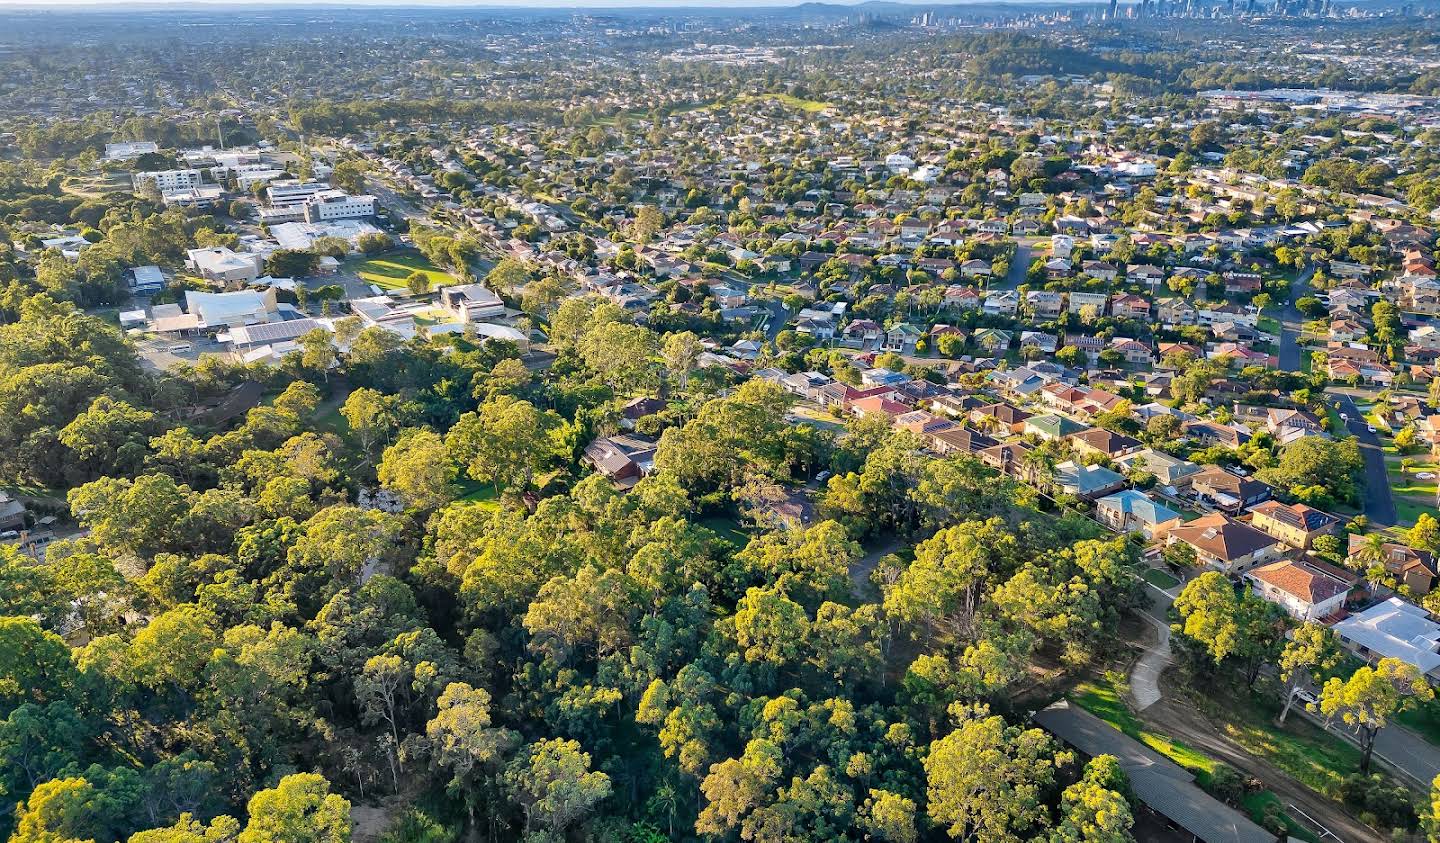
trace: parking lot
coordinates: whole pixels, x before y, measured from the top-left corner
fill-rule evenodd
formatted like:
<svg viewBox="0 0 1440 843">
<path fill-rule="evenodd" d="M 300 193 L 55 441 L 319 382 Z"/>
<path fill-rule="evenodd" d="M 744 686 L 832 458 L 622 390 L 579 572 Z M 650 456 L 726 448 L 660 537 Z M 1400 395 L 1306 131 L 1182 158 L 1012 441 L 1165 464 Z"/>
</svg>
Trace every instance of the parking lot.
<svg viewBox="0 0 1440 843">
<path fill-rule="evenodd" d="M 164 371 L 185 363 L 194 364 L 207 355 L 223 355 L 227 357 L 231 354 L 227 347 L 207 336 L 200 336 L 189 338 L 167 338 L 150 335 L 132 336 L 144 366 L 153 371 Z"/>
</svg>

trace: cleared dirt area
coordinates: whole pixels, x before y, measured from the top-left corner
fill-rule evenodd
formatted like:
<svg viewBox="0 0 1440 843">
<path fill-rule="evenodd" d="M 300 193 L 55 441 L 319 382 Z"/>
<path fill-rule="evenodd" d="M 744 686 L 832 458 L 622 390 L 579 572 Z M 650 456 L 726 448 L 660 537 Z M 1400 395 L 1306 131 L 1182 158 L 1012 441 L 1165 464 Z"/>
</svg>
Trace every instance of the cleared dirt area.
<svg viewBox="0 0 1440 843">
<path fill-rule="evenodd" d="M 1138 714 L 1139 718 L 1154 729 L 1179 739 L 1194 748 L 1225 762 L 1243 774 L 1258 779 L 1287 805 L 1294 805 L 1321 824 L 1345 843 L 1356 843 L 1383 839 L 1383 835 L 1353 817 L 1342 805 L 1318 794 L 1268 763 L 1250 754 L 1225 736 L 1223 730 L 1186 701 L 1178 688 L 1166 678 L 1162 677 L 1164 697 Z"/>
</svg>

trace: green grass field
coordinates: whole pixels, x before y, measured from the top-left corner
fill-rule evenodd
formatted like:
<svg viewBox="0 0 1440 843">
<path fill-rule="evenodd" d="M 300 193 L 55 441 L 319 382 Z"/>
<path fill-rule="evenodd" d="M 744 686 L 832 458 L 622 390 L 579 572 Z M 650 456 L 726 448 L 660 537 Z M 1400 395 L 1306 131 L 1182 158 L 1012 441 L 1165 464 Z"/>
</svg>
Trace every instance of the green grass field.
<svg viewBox="0 0 1440 843">
<path fill-rule="evenodd" d="M 804 99 L 789 94 L 778 93 L 764 95 L 764 98 L 772 99 L 790 107 L 799 109 L 809 113 L 818 113 L 829 108 L 831 104 L 820 101 Z"/>
<path fill-rule="evenodd" d="M 1072 701 L 1125 734 L 1139 741 L 1193 773 L 1202 785 L 1208 783 L 1217 763 L 1202 753 L 1177 740 L 1145 729 L 1143 724 L 1131 711 L 1114 686 L 1103 682 L 1087 682 L 1077 685 L 1070 695 Z"/>
<path fill-rule="evenodd" d="M 1421 454 L 1414 455 L 1415 464 L 1407 476 L 1402 474 L 1399 455 L 1393 444 L 1385 444 L 1387 472 L 1394 498 L 1398 519 L 1402 526 L 1411 526 L 1422 512 L 1434 514 L 1437 488 L 1440 478 L 1422 479 L 1416 477 L 1417 472 L 1440 475 L 1440 462 Z"/>
<path fill-rule="evenodd" d="M 457 279 L 452 274 L 438 268 L 419 253 L 413 252 L 392 252 L 369 258 L 358 257 L 347 260 L 345 270 L 355 273 L 361 280 L 387 290 L 408 290 L 408 278 L 415 270 L 424 273 L 429 281 L 429 289 L 456 283 Z"/>
<path fill-rule="evenodd" d="M 1342 777 L 1359 769 L 1361 753 L 1352 745 L 1323 731 L 1293 712 L 1283 728 L 1273 724 L 1280 708 L 1273 696 L 1257 692 L 1251 693 L 1240 691 L 1233 695 L 1225 694 L 1223 698 L 1209 697 L 1205 713 L 1220 726 L 1227 736 L 1253 754 L 1264 759 L 1308 787 L 1339 801 Z"/>
</svg>

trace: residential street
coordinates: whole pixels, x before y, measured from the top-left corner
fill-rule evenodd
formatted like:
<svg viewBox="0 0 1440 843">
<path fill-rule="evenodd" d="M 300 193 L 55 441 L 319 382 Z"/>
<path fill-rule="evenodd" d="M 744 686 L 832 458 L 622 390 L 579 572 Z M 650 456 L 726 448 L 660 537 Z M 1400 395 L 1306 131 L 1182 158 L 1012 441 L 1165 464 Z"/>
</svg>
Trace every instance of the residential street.
<svg viewBox="0 0 1440 843">
<path fill-rule="evenodd" d="M 1280 318 L 1282 328 L 1281 333 L 1278 361 L 1281 371 L 1300 372 L 1302 367 L 1301 349 L 1299 339 L 1304 319 L 1294 302 L 1310 293 L 1310 280 L 1314 273 L 1314 267 L 1306 267 L 1291 286 L 1290 300 L 1282 311 Z"/>
<path fill-rule="evenodd" d="M 1048 237 L 1019 236 L 1014 238 L 1018 247 L 1012 261 L 1008 273 L 1004 279 L 993 279 L 986 289 L 996 290 L 1005 289 L 1014 289 L 1023 284 L 1030 264 L 1034 259 L 1036 245 L 1049 241 Z"/>
<path fill-rule="evenodd" d="M 1394 526 L 1398 519 L 1392 495 L 1383 452 L 1379 438 L 1376 434 L 1370 433 L 1359 409 L 1350 395 L 1342 393 L 1326 393 L 1338 400 L 1341 412 L 1348 416 L 1347 428 L 1356 438 L 1365 461 L 1365 488 L 1362 498 L 1364 512 L 1373 526 Z"/>
</svg>

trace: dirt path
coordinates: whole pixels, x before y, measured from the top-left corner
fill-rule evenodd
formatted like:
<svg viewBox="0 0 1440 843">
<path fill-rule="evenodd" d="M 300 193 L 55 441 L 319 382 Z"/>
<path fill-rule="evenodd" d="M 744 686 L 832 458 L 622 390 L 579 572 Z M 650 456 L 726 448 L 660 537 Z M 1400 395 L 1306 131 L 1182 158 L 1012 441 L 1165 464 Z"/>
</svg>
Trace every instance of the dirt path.
<svg viewBox="0 0 1440 843">
<path fill-rule="evenodd" d="M 1163 699 L 1148 708 L 1139 716 L 1158 731 L 1173 736 L 1198 750 L 1223 761 L 1238 770 L 1263 782 L 1265 787 L 1276 793 L 1287 807 L 1293 804 L 1322 824 L 1343 843 L 1356 843 L 1382 839 L 1380 834 L 1353 817 L 1339 804 L 1311 790 L 1268 763 L 1253 756 L 1227 738 L 1220 728 L 1178 696 L 1173 688 L 1167 688 Z"/>
<path fill-rule="evenodd" d="M 1131 696 L 1136 709 L 1142 711 L 1152 706 L 1161 700 L 1160 677 L 1164 670 L 1171 662 L 1170 631 L 1169 626 L 1146 613 L 1144 617 L 1156 634 L 1156 643 L 1149 647 L 1135 664 L 1130 680 Z"/>
<path fill-rule="evenodd" d="M 875 599 L 875 589 L 869 578 L 881 559 L 899 549 L 902 545 L 897 538 L 887 537 L 849 566 L 849 574 L 852 581 L 852 593 L 857 599 L 870 600 Z"/>
</svg>

